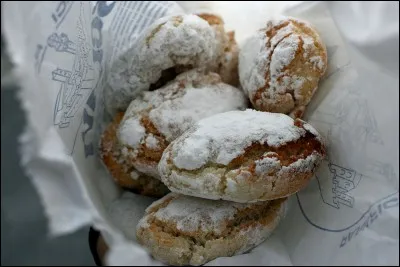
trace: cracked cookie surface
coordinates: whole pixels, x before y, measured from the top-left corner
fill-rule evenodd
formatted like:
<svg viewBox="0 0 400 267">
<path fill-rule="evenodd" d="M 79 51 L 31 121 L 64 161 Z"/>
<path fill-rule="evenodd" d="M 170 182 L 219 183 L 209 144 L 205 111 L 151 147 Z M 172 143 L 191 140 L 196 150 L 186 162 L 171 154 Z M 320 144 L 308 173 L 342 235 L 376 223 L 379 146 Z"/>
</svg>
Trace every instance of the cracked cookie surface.
<svg viewBox="0 0 400 267">
<path fill-rule="evenodd" d="M 137 238 L 140 243 L 149 249 L 150 253 L 157 259 L 164 263 L 172 265 L 201 265 L 216 258 L 237 255 L 247 252 L 264 241 L 272 232 L 284 216 L 286 207 L 286 199 L 282 199 L 248 204 L 237 203 L 226 201 L 216 201 L 191 197 L 178 194 L 170 193 L 147 208 L 146 213 L 137 226 Z"/>
<path fill-rule="evenodd" d="M 287 114 L 294 118 L 301 118 L 304 112 L 306 107 L 317 89 L 319 80 L 325 73 L 327 66 L 327 54 L 325 46 L 316 30 L 307 22 L 292 18 L 284 18 L 286 19 L 268 21 L 266 28 L 260 30 L 253 36 L 246 41 L 239 54 L 239 72 L 240 82 L 245 92 L 249 97 L 254 107 L 259 110 Z"/>
<path fill-rule="evenodd" d="M 285 197 L 295 193 L 304 187 L 311 178 L 316 168 L 325 156 L 325 147 L 319 134 L 312 126 L 298 119 L 293 120 L 288 115 L 257 111 L 249 109 L 245 111 L 232 111 L 223 113 L 201 120 L 181 136 L 171 143 L 164 152 L 158 167 L 161 179 L 168 188 L 173 192 L 209 199 L 221 199 L 244 203 L 275 199 Z"/>
<path fill-rule="evenodd" d="M 196 68 L 203 68 L 207 70 L 215 70 L 217 67 L 217 62 L 220 52 L 218 50 L 218 42 L 215 31 L 206 21 L 195 15 L 180 15 L 160 18 L 156 21 L 138 37 L 128 49 L 112 64 L 107 81 L 108 85 L 105 89 L 105 99 L 108 112 L 112 114 L 116 111 L 124 111 L 132 100 L 136 98 L 142 91 L 159 88 L 172 79 L 178 74 L 186 70 Z"/>
<path fill-rule="evenodd" d="M 117 129 L 125 113 L 121 112 L 121 113 L 116 114 L 113 121 L 108 125 L 101 137 L 100 144 L 100 158 L 116 183 L 123 188 L 138 194 L 155 197 L 161 197 L 169 193 L 168 188 L 160 181 L 137 171 L 130 163 L 126 161 L 123 155 L 123 147 L 120 146 L 116 137 Z"/>
<path fill-rule="evenodd" d="M 221 17 L 214 14 L 206 13 L 202 13 L 197 15 L 207 21 L 214 30 L 218 41 L 218 46 L 217 51 L 221 51 L 220 52 L 217 63 L 217 69 L 215 70 L 221 77 L 223 82 L 227 83 L 234 86 L 239 86 L 238 61 L 239 49 L 235 39 L 235 31 L 225 32 L 223 19 Z"/>
<path fill-rule="evenodd" d="M 152 177 L 159 178 L 159 175 L 157 167 L 163 152 L 170 142 L 174 140 L 182 134 L 196 122 L 201 119 L 223 112 L 234 110 L 244 110 L 247 106 L 248 102 L 242 91 L 222 82 L 220 76 L 215 73 L 205 73 L 198 69 L 185 72 L 177 76 L 174 80 L 163 87 L 155 91 L 144 92 L 141 96 L 131 102 L 120 125 L 117 135 L 119 141 L 125 148 L 125 157 L 137 170 Z"/>
</svg>

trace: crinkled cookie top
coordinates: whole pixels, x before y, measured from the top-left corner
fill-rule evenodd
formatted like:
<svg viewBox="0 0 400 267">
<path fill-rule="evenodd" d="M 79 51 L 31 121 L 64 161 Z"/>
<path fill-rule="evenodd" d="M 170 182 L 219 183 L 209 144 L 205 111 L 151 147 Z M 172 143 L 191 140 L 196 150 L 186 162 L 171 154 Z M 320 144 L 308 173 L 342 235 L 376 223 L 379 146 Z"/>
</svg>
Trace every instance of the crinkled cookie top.
<svg viewBox="0 0 400 267">
<path fill-rule="evenodd" d="M 263 112 L 248 109 L 245 111 L 232 111 L 219 114 L 207 118 L 200 121 L 193 127 L 174 142 L 171 153 L 173 162 L 176 167 L 181 169 L 192 170 L 200 168 L 209 163 L 213 163 L 227 165 L 234 159 L 244 153 L 246 148 L 255 143 L 265 144 L 271 147 L 279 147 L 289 142 L 294 141 L 305 135 L 307 129 L 313 129 L 312 134 L 317 133 L 309 124 L 303 124 L 304 128 L 295 126 L 293 119 L 283 114 Z"/>
<path fill-rule="evenodd" d="M 195 15 L 181 15 L 161 18 L 155 22 L 146 30 L 141 35 L 121 57 L 114 62 L 111 68 L 108 79 L 108 85 L 105 89 L 105 97 L 107 109 L 111 112 L 115 110 L 121 110 L 126 109 L 128 105 L 140 92 L 148 90 L 152 84 L 157 82 L 162 77 L 162 72 L 171 68 L 182 68 L 186 67 L 195 68 L 199 67 L 206 68 L 215 63 L 218 56 L 216 34 L 212 27 L 204 20 Z"/>
</svg>

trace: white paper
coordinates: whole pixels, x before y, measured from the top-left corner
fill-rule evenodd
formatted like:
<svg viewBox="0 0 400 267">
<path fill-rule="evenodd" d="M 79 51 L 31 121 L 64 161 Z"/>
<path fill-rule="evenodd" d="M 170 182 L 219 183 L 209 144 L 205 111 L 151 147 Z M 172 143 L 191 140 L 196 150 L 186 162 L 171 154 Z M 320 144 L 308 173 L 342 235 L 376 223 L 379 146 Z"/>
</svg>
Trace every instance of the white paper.
<svg viewBox="0 0 400 267">
<path fill-rule="evenodd" d="M 399 75 L 399 6 L 398 2 L 311 2 L 298 4 L 282 2 L 218 2 L 204 1 L 152 2 L 148 1 L 122 2 L 107 1 L 93 2 L 54 1 L 50 2 L 3 2 L 2 27 L 8 42 L 9 53 L 15 66 L 14 74 L 21 86 L 20 99 L 27 116 L 28 125 L 21 139 L 22 163 L 38 190 L 49 221 L 51 235 L 67 234 L 84 225 L 92 224 L 101 231 L 110 247 L 108 258 L 110 265 L 159 265 L 134 240 L 134 226 L 151 199 L 124 194 L 115 186 L 97 157 L 98 137 L 107 118 L 104 114 L 102 92 L 110 62 L 132 43 L 140 32 L 159 17 L 183 12 L 215 12 L 223 16 L 228 29 L 234 29 L 239 45 L 256 29 L 262 27 L 267 19 L 283 13 L 310 21 L 318 30 L 327 46 L 329 67 L 327 73 L 307 110 L 305 118 L 323 134 L 328 143 L 328 156 L 307 188 L 290 198 L 290 208 L 286 217 L 271 238 L 248 254 L 214 260 L 206 265 L 323 265 L 366 264 L 399 265 L 399 193 Z M 116 214 L 127 214 L 119 222 Z"/>
</svg>

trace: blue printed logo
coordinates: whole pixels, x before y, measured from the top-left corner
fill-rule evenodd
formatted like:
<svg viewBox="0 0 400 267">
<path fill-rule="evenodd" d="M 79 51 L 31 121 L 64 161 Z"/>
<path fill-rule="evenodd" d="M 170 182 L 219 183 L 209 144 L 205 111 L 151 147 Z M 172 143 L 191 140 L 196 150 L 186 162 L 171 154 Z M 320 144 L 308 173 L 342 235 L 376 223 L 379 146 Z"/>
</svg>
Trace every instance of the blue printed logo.
<svg viewBox="0 0 400 267">
<path fill-rule="evenodd" d="M 371 226 L 384 212 L 398 205 L 398 194 L 392 186 L 398 178 L 392 165 L 375 158 L 370 157 L 372 149 L 383 148 L 384 143 L 377 125 L 374 114 L 371 110 L 369 103 L 363 96 L 363 92 L 348 81 L 353 81 L 356 74 L 349 63 L 332 70 L 325 79 L 325 84 L 333 83 L 343 90 L 330 95 L 324 95 L 324 109 L 315 108 L 310 119 L 311 124 L 323 133 L 327 142 L 328 159 L 323 161 L 316 173 L 314 178 L 307 187 L 296 195 L 301 212 L 309 224 L 323 231 L 334 233 L 340 233 L 342 240 L 338 246 L 343 247 L 366 228 Z"/>
<path fill-rule="evenodd" d="M 54 22 L 56 25 L 56 29 L 58 29 L 64 20 L 71 8 L 74 2 L 75 1 L 59 1 L 54 11 L 52 12 L 51 17 Z"/>
<path fill-rule="evenodd" d="M 352 195 L 352 191 L 356 188 L 361 180 L 362 174 L 358 173 L 351 169 L 346 168 L 330 163 L 324 162 L 323 167 L 327 168 L 327 171 L 330 175 L 331 187 L 327 182 L 328 186 L 324 187 L 323 188 L 319 187 L 321 194 L 322 201 L 326 204 L 336 209 L 344 208 L 342 207 L 345 206 L 349 208 L 353 208 L 355 200 Z M 316 177 L 318 183 L 321 178 Z"/>
<path fill-rule="evenodd" d="M 103 26 L 102 18 L 107 17 L 113 9 L 115 5 L 115 0 L 111 3 L 106 3 L 109 1 L 98 1 L 92 11 L 92 14 L 94 17 L 91 23 L 91 35 L 93 48 L 92 51 L 93 62 L 94 66 L 99 69 L 98 81 L 94 89 L 102 85 L 102 81 L 104 69 L 103 60 L 104 62 L 104 54 L 102 46 L 103 42 L 102 30 Z M 84 145 L 84 152 L 86 157 L 94 155 L 95 148 L 95 144 L 88 137 L 88 133 L 93 129 L 94 121 L 93 117 L 96 106 L 96 96 L 95 94 L 96 90 L 93 90 L 86 103 L 85 108 L 83 112 L 83 123 L 86 129 L 82 133 L 82 138 Z"/>
<path fill-rule="evenodd" d="M 91 3 L 75 3 L 71 1 L 59 1 L 54 3 L 54 9 L 50 16 L 50 22 L 54 23 L 54 31 L 47 37 L 45 42 L 36 45 L 35 58 L 35 69 L 37 73 L 41 74 L 44 57 L 55 57 L 60 59 L 60 64 L 51 69 L 48 65 L 45 71 L 50 71 L 49 75 L 58 91 L 56 95 L 53 116 L 53 121 L 66 145 L 66 154 L 73 154 L 76 142 L 80 132 L 84 147 L 84 157 L 93 156 L 95 151 L 91 132 L 94 126 L 94 114 L 96 106 L 96 88 L 102 86 L 103 78 L 104 61 L 102 27 L 104 17 L 110 14 L 116 3 L 107 1 L 98 1 L 92 10 L 92 20 L 89 26 L 85 20 L 88 14 L 84 14 L 84 6 Z M 75 31 L 69 33 L 63 30 L 62 24 L 67 21 L 71 25 L 76 25 Z M 79 18 L 67 16 L 74 6 L 79 9 Z M 43 75 L 47 77 L 47 72 Z"/>
<path fill-rule="evenodd" d="M 47 42 L 48 46 L 54 49 L 58 52 L 64 52 L 76 55 L 76 47 L 74 43 L 70 40 L 67 34 L 63 33 L 58 34 L 56 33 L 52 33 L 48 38 Z"/>
<path fill-rule="evenodd" d="M 47 39 L 48 46 L 56 51 L 56 52 L 69 54 L 73 59 L 73 63 L 71 69 L 64 69 L 57 66 L 52 72 L 52 80 L 57 82 L 61 85 L 56 99 L 54 111 L 54 125 L 62 128 L 71 127 L 69 126 L 83 104 L 81 100 L 85 99 L 92 89 L 93 77 L 93 69 L 88 60 L 89 54 L 89 49 L 84 43 L 86 39 L 82 37 L 80 45 L 78 44 L 79 49 L 77 49 L 75 44 L 68 38 L 67 34 L 63 33 L 60 34 L 54 33 Z"/>
</svg>

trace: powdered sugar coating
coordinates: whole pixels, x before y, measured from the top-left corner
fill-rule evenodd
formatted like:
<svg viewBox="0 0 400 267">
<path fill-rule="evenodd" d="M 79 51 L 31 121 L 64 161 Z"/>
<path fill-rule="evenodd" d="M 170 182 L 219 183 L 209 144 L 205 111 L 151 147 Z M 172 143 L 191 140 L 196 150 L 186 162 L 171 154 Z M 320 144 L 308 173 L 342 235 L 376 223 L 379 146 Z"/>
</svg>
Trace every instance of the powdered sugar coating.
<svg viewBox="0 0 400 267">
<path fill-rule="evenodd" d="M 292 62 L 295 57 L 299 44 L 299 40 L 297 36 L 293 35 L 289 35 L 289 36 L 281 40 L 279 44 L 275 48 L 274 53 L 272 53 L 270 64 L 270 75 L 273 77 L 279 77 L 286 67 Z M 271 79 L 271 86 L 275 86 L 278 92 L 285 92 L 287 88 L 280 85 L 277 79 Z"/>
<path fill-rule="evenodd" d="M 154 215 L 158 220 L 176 224 L 177 229 L 183 232 L 191 232 L 199 230 L 205 232 L 213 232 L 220 234 L 226 225 L 223 223 L 228 220 L 232 220 L 238 208 L 250 207 L 250 204 L 242 204 L 223 201 L 215 201 L 185 196 L 180 196 L 171 201 L 167 206 L 157 211 Z"/>
<path fill-rule="evenodd" d="M 313 134 L 320 142 L 324 142 L 323 138 L 322 137 L 315 128 L 311 125 L 307 123 L 304 123 L 304 120 L 303 122 L 303 128 Z"/>
<path fill-rule="evenodd" d="M 146 215 L 142 218 L 137 227 L 138 241 L 149 249 L 152 255 L 157 259 L 170 265 L 201 265 L 218 257 L 238 255 L 246 252 L 263 242 L 273 231 L 285 215 L 286 207 L 286 200 L 282 199 L 250 204 L 242 204 L 225 201 L 212 201 L 171 193 L 153 204 L 146 210 Z"/>
<path fill-rule="evenodd" d="M 144 195 L 161 197 L 170 191 L 159 181 L 147 176 L 135 169 L 130 159 L 131 151 L 125 146 L 121 145 L 117 137 L 117 130 L 123 117 L 123 113 L 118 113 L 110 124 L 106 128 L 101 137 L 99 147 L 99 155 L 103 163 L 117 184 L 124 188 L 134 190 L 138 193 Z"/>
<path fill-rule="evenodd" d="M 290 114 L 293 110 L 300 109 L 308 104 L 311 98 L 314 93 L 320 78 L 325 72 L 327 65 L 327 58 L 326 49 L 318 34 L 312 26 L 306 22 L 291 18 L 285 18 L 281 20 L 272 20 L 267 23 L 267 27 L 259 31 L 245 42 L 239 54 L 239 73 L 241 85 L 249 97 L 255 108 L 266 111 Z"/>
<path fill-rule="evenodd" d="M 160 132 L 170 143 L 199 120 L 220 113 L 233 110 L 242 110 L 246 108 L 247 104 L 246 98 L 240 90 L 229 85 L 222 83 L 219 76 L 214 73 L 210 73 L 204 74 L 201 70 L 195 69 L 178 75 L 175 80 L 162 88 L 151 92 L 144 92 L 142 96 L 132 102 L 129 107 L 120 126 L 119 135 L 119 140 L 130 140 L 132 132 L 138 133 L 139 138 L 134 138 L 135 143 L 124 143 L 132 148 L 137 147 L 144 139 L 147 134 L 143 134 L 143 126 L 137 124 L 145 114 Z"/>
<path fill-rule="evenodd" d="M 106 108 L 111 112 L 115 110 L 122 110 L 126 108 L 130 102 L 142 92 L 148 90 L 153 83 L 160 79 L 162 71 L 174 67 L 182 67 L 184 66 L 193 68 L 200 67 L 213 69 L 218 56 L 216 34 L 212 28 L 207 22 L 195 15 L 181 15 L 161 18 L 155 22 L 145 31 L 141 35 L 129 49 L 124 53 L 112 65 L 108 79 L 108 85 L 105 89 Z"/>
<path fill-rule="evenodd" d="M 222 83 L 219 76 L 214 73 L 205 73 L 200 70 L 196 69 L 181 74 L 176 77 L 174 81 L 155 91 L 145 92 L 131 103 L 122 120 L 118 133 L 118 138 L 122 144 L 129 148 L 131 159 L 138 170 L 150 175 L 151 171 L 153 178 L 157 171 L 157 167 L 158 161 L 144 164 L 139 164 L 135 158 L 143 148 L 143 144 L 146 149 L 155 150 L 161 149 L 159 144 L 163 139 L 166 143 L 174 140 L 199 120 L 219 113 L 234 110 L 242 110 L 246 108 L 247 104 L 247 100 L 242 91 L 229 85 Z M 144 120 L 151 123 L 157 132 L 157 136 L 144 128 Z"/>
<path fill-rule="evenodd" d="M 189 170 L 194 170 L 199 168 L 210 162 L 218 164 L 227 165 L 235 158 L 242 154 L 247 147 L 254 143 L 258 143 L 267 144 L 272 147 L 278 147 L 283 145 L 288 142 L 296 140 L 305 134 L 305 130 L 294 125 L 291 118 L 283 114 L 260 112 L 248 109 L 245 111 L 232 111 L 218 114 L 200 121 L 188 132 L 176 140 L 172 148 L 173 162 L 177 168 Z"/>
<path fill-rule="evenodd" d="M 221 51 L 218 60 L 218 68 L 216 71 L 221 77 L 224 82 L 234 86 L 239 86 L 238 67 L 238 55 L 239 49 L 237 44 L 235 40 L 235 35 L 234 31 L 229 32 L 225 32 L 223 19 L 219 16 L 214 14 L 206 13 L 201 13 L 203 14 L 198 14 L 201 18 L 205 19 L 213 28 L 215 30 L 217 43 L 218 47 L 217 50 Z"/>
<path fill-rule="evenodd" d="M 325 148 L 318 133 L 314 129 L 312 132 L 307 130 L 308 125 L 300 120 L 295 121 L 287 115 L 275 113 L 261 112 L 249 109 L 245 111 L 232 111 L 223 113 L 201 120 L 167 147 L 159 163 L 158 168 L 162 182 L 173 192 L 208 199 L 222 199 L 242 203 L 248 203 L 285 197 L 294 193 L 304 187 L 312 176 L 314 171 L 325 155 Z"/>
<path fill-rule="evenodd" d="M 135 155 L 136 154 L 132 154 L 130 157 L 131 162 L 132 160 L 132 165 L 140 172 L 149 176 L 155 178 L 159 180 L 160 179 L 159 174 L 157 168 L 157 163 L 145 163 L 138 161 L 134 161 Z"/>
<path fill-rule="evenodd" d="M 265 75 L 264 71 L 267 67 L 268 58 L 269 54 L 263 52 L 265 41 L 264 43 L 265 35 L 263 32 L 260 31 L 248 38 L 244 44 L 241 48 L 239 54 L 239 76 L 243 91 L 249 96 L 252 96 L 258 88 L 265 86 Z"/>
<path fill-rule="evenodd" d="M 264 158 L 255 161 L 256 164 L 255 171 L 256 174 L 268 173 L 269 172 L 278 170 L 281 166 L 279 161 L 275 155 L 277 154 L 273 152 L 267 152 Z"/>
<path fill-rule="evenodd" d="M 293 163 L 287 166 L 282 166 L 280 172 L 285 173 L 283 172 L 288 172 L 292 171 L 297 172 L 311 172 L 314 168 L 313 164 L 318 161 L 322 160 L 322 156 L 320 154 L 316 153 L 312 153 L 312 154 L 308 156 L 304 159 L 300 159 Z"/>
<path fill-rule="evenodd" d="M 145 131 L 144 127 L 140 124 L 140 122 L 137 118 L 133 118 L 133 119 L 126 121 L 125 122 L 125 123 L 120 125 L 119 130 L 119 139 L 122 145 L 125 145 L 134 148 L 136 148 L 145 137 Z"/>
<path fill-rule="evenodd" d="M 181 98 L 177 98 L 164 101 L 160 106 L 151 110 L 148 116 L 158 129 L 166 138 L 169 142 L 173 140 L 185 131 L 197 121 L 212 115 L 232 110 L 242 110 L 246 108 L 247 104 L 246 98 L 240 90 L 224 83 L 214 81 L 210 84 L 208 84 L 204 75 L 195 70 L 180 76 L 177 80 L 184 80 L 189 81 L 185 86 L 185 92 Z M 201 82 L 204 78 L 206 82 Z"/>
<path fill-rule="evenodd" d="M 314 57 L 310 57 L 310 62 L 314 64 L 314 66 L 321 70 L 323 70 L 323 69 L 325 65 L 323 59 L 319 56 L 312 56 Z"/>
<path fill-rule="evenodd" d="M 158 147 L 159 142 L 158 141 L 154 136 L 154 135 L 150 133 L 146 138 L 145 140 L 146 144 L 146 146 L 150 148 L 151 149 L 157 149 Z"/>
</svg>

